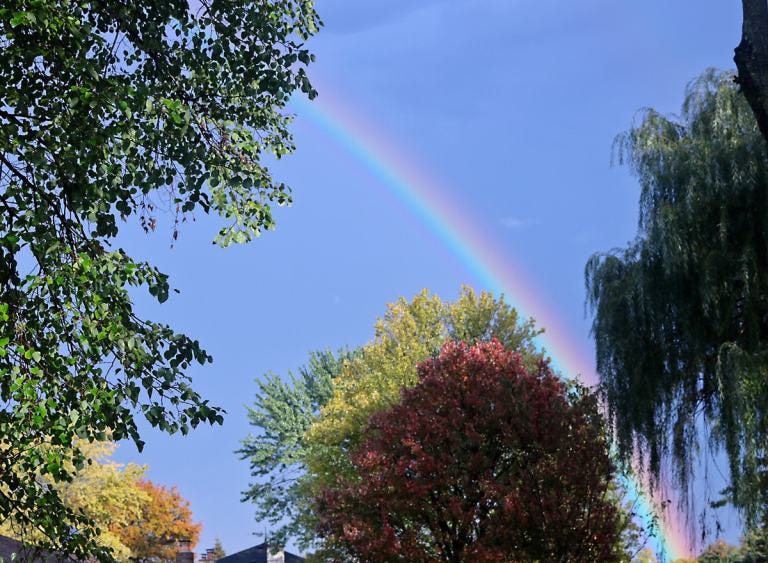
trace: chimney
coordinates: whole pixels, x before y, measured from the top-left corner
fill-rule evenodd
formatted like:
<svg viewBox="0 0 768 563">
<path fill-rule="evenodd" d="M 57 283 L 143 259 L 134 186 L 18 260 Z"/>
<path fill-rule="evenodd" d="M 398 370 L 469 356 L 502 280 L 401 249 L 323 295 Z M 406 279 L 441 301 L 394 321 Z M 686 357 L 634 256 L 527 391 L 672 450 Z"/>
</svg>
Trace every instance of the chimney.
<svg viewBox="0 0 768 563">
<path fill-rule="evenodd" d="M 191 544 L 190 540 L 179 540 L 178 545 L 175 563 L 195 563 L 195 553 L 191 551 Z"/>
</svg>

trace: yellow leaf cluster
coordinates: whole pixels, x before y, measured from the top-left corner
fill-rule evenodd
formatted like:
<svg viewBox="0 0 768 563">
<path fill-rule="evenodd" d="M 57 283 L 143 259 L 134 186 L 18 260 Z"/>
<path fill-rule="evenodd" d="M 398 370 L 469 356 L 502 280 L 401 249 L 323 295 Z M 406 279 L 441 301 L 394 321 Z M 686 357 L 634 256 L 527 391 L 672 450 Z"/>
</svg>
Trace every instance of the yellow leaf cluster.
<svg viewBox="0 0 768 563">
<path fill-rule="evenodd" d="M 99 543 L 114 550 L 115 558 L 119 561 L 128 561 L 132 554 L 130 548 L 121 541 L 119 530 L 127 528 L 141 518 L 143 508 L 150 500 L 148 494 L 137 486 L 146 471 L 146 467 L 133 464 L 122 465 L 110 459 L 117 445 L 111 442 L 95 442 L 79 446 L 86 456 L 93 461 L 82 469 L 71 483 L 64 484 L 61 493 L 63 500 L 71 507 L 81 510 L 98 525 L 100 530 Z"/>
<path fill-rule="evenodd" d="M 158 550 L 151 544 L 159 529 L 172 532 L 180 531 L 182 536 L 196 543 L 201 526 L 192 522 L 188 504 L 175 490 L 159 487 L 144 479 L 147 467 L 131 463 L 123 465 L 110 459 L 116 448 L 115 442 L 80 442 L 76 445 L 90 462 L 75 472 L 72 482 L 53 483 L 67 507 L 83 514 L 94 522 L 99 531 L 97 542 L 100 546 L 112 549 L 115 560 L 121 563 L 148 559 L 145 552 Z M 0 523 L 0 534 L 16 538 L 29 545 L 34 545 L 45 540 L 38 530 L 23 525 L 11 515 Z M 169 515 L 174 517 L 173 522 L 167 523 Z M 142 533 L 153 537 L 142 537 Z"/>
<path fill-rule="evenodd" d="M 149 500 L 148 495 L 137 487 L 147 468 L 134 464 L 119 464 L 109 459 L 117 446 L 111 442 L 79 442 L 78 447 L 91 462 L 77 472 L 75 478 L 70 482 L 62 482 L 55 485 L 67 506 L 82 513 L 95 522 L 99 529 L 98 542 L 101 546 L 112 548 L 116 561 L 130 561 L 131 551 L 121 540 L 116 532 L 129 526 L 141 516 L 142 508 Z M 24 527 L 12 518 L 7 518 L 0 526 L 0 534 L 15 537 L 29 544 L 34 544 L 44 539 L 37 530 Z"/>
<path fill-rule="evenodd" d="M 335 379 L 333 396 L 307 434 L 308 453 L 307 466 L 316 486 L 321 486 L 348 470 L 346 453 L 358 443 L 371 415 L 398 401 L 402 390 L 417 384 L 416 365 L 436 354 L 448 340 L 460 340 L 470 343 L 497 338 L 506 348 L 521 352 L 527 364 L 532 365 L 541 360 L 544 353 L 536 348 L 534 340 L 541 331 L 536 329 L 532 320 L 521 322 L 517 311 L 499 298 L 487 292 L 478 293 L 465 286 L 456 302 L 445 302 L 425 289 L 409 301 L 403 298 L 387 306 L 386 314 L 376 322 L 374 339 L 359 350 L 359 354 L 345 364 L 339 376 Z"/>
</svg>

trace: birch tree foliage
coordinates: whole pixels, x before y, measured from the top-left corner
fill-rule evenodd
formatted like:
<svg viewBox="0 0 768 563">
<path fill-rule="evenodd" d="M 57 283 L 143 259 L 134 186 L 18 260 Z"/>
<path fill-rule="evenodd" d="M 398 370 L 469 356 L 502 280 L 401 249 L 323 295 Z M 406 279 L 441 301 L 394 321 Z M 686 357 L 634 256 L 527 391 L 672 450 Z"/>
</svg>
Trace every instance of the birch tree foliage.
<svg viewBox="0 0 768 563">
<path fill-rule="evenodd" d="M 215 239 L 222 246 L 246 241 L 274 226 L 272 207 L 290 203 L 290 189 L 272 178 L 262 159 L 266 152 L 280 157 L 293 149 L 284 105 L 294 91 L 315 95 L 303 67 L 312 59 L 303 42 L 320 26 L 310 0 L 205 0 L 193 2 L 174 0 L 140 2 L 49 0 L 10 0 L 0 5 L 0 448 L 0 514 L 11 515 L 42 531 L 50 547 L 84 558 L 93 546 L 94 532 L 82 518 L 68 510 L 53 488 L 41 487 L 40 473 L 62 483 L 86 460 L 73 440 L 130 439 L 143 446 L 136 421 L 141 417 L 165 432 L 186 432 L 200 423 L 220 423 L 223 414 L 193 390 L 186 374 L 192 363 L 206 364 L 212 359 L 198 342 L 168 326 L 136 315 L 131 296 L 142 288 L 162 303 L 172 294 L 167 274 L 115 246 L 115 236 L 127 226 L 153 231 L 161 213 L 168 212 L 176 238 L 179 224 L 192 212 L 220 215 L 222 225 Z"/>
<path fill-rule="evenodd" d="M 645 110 L 636 124 L 618 139 L 619 155 L 639 179 L 641 190 L 638 238 L 627 247 L 592 256 L 586 267 L 587 298 L 594 314 L 593 329 L 597 352 L 597 364 L 611 419 L 616 427 L 619 451 L 629 461 L 635 454 L 657 478 L 666 460 L 676 468 L 677 482 L 685 493 L 700 446 L 724 450 L 731 470 L 727 497 L 753 525 L 763 516 L 768 502 L 768 340 L 768 154 L 753 114 L 728 73 L 709 71 L 688 87 L 680 117 L 666 117 L 653 110 Z M 700 439 L 700 429 L 707 429 L 709 440 Z"/>
</svg>

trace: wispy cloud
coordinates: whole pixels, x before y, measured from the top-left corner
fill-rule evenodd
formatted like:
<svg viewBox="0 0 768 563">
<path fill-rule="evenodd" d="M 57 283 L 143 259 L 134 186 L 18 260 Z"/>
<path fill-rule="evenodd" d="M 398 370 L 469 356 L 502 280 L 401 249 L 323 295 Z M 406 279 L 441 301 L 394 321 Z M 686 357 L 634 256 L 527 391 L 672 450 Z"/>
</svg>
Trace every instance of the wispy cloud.
<svg viewBox="0 0 768 563">
<path fill-rule="evenodd" d="M 522 218 L 511 216 L 501 218 L 500 223 L 505 229 L 519 231 L 538 224 L 537 220 L 522 219 Z"/>
</svg>

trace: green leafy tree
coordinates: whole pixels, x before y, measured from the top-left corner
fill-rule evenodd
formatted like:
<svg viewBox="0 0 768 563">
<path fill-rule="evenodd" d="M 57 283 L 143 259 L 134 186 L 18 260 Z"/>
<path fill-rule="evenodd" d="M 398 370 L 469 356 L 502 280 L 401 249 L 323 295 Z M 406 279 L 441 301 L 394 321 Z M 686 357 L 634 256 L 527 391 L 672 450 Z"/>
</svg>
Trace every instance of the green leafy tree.
<svg viewBox="0 0 768 563">
<path fill-rule="evenodd" d="M 742 543 L 738 551 L 738 558 L 735 560 L 739 563 L 759 563 L 768 561 L 768 527 L 763 526 L 748 532 Z"/>
<path fill-rule="evenodd" d="M 720 539 L 713 543 L 702 552 L 698 559 L 702 563 L 762 563 L 768 560 L 768 534 L 765 527 L 758 527 L 748 532 L 739 546 L 733 546 Z"/>
<path fill-rule="evenodd" d="M 248 408 L 249 421 L 259 432 L 245 438 L 238 453 L 250 463 L 252 475 L 256 479 L 243 494 L 243 501 L 255 503 L 257 520 L 270 522 L 274 526 L 269 538 L 275 545 L 284 546 L 290 536 L 301 538 L 308 544 L 311 539 L 311 526 L 306 525 L 309 509 L 305 492 L 307 485 L 306 467 L 307 447 L 305 435 L 325 404 L 329 401 L 333 393 L 332 381 L 354 354 L 343 351 L 336 354 L 326 351 L 311 353 L 307 365 L 299 369 L 297 376 L 289 373 L 287 381 L 272 373 L 258 383 L 258 390 L 254 406 Z"/>
<path fill-rule="evenodd" d="M 597 352 L 597 364 L 611 421 L 615 426 L 619 452 L 626 460 L 639 459 L 658 477 L 665 459 L 674 464 L 681 489 L 685 494 L 700 446 L 724 449 L 730 468 L 729 498 L 753 526 L 768 507 L 768 376 L 768 154 L 751 111 L 729 74 L 709 71 L 689 86 L 680 118 L 668 118 L 648 109 L 638 123 L 618 140 L 620 155 L 640 180 L 640 235 L 627 248 L 593 256 L 586 266 L 587 297 L 594 313 L 593 330 Z M 703 428 L 709 434 L 706 441 L 698 439 Z"/>
<path fill-rule="evenodd" d="M 733 563 L 740 560 L 737 556 L 738 549 L 723 540 L 717 540 L 711 544 L 699 555 L 698 560 L 701 563 Z"/>
<path fill-rule="evenodd" d="M 130 438 L 141 448 L 138 417 L 166 432 L 184 432 L 202 422 L 221 423 L 221 413 L 191 389 L 186 372 L 190 365 L 212 360 L 199 343 L 165 325 L 138 317 L 131 298 L 142 287 L 161 303 L 170 295 L 169 278 L 150 264 L 135 259 L 112 244 L 123 222 L 132 218 L 146 230 L 155 229 L 157 209 L 170 208 L 175 239 L 178 225 L 192 211 L 213 212 L 225 221 L 215 240 L 222 245 L 245 241 L 274 226 L 271 207 L 291 202 L 288 188 L 274 180 L 262 162 L 265 152 L 280 157 L 293 149 L 284 105 L 295 90 L 315 96 L 303 67 L 312 60 L 303 43 L 320 25 L 310 0 L 227 0 L 122 2 L 111 0 L 81 3 L 64 0 L 10 0 L 0 5 L 0 448 L 0 511 L 43 531 L 51 547 L 82 556 L 92 552 L 94 533 L 85 519 L 67 510 L 54 489 L 40 485 L 40 473 L 59 482 L 71 478 L 70 466 L 85 462 L 73 439 Z"/>
<path fill-rule="evenodd" d="M 437 354 L 446 341 L 460 340 L 472 343 L 497 338 L 507 347 L 521 352 L 528 366 L 534 367 L 542 356 L 533 343 L 539 332 L 531 320 L 522 322 L 516 311 L 503 301 L 485 292 L 478 295 L 469 288 L 464 288 L 458 300 L 450 304 L 424 290 L 409 301 L 402 299 L 388 306 L 386 315 L 376 323 L 374 340 L 351 353 L 331 354 L 313 354 L 307 367 L 285 381 L 273 374 L 261 382 L 254 407 L 249 412 L 250 421 L 258 433 L 245 439 L 239 453 L 250 462 L 252 475 L 258 480 L 244 494 L 244 500 L 256 504 L 257 518 L 268 520 L 274 525 L 269 537 L 276 544 L 284 545 L 288 537 L 295 537 L 306 546 L 311 545 L 314 537 L 314 513 L 312 501 L 318 488 L 340 470 L 350 470 L 350 464 L 346 456 L 352 444 L 359 440 L 371 414 L 398 401 L 402 388 L 417 384 L 416 364 Z"/>
<path fill-rule="evenodd" d="M 222 558 L 226 557 L 226 552 L 220 539 L 217 537 L 215 540 L 214 547 L 207 549 L 205 553 L 202 558 L 203 561 L 217 561 Z"/>
</svg>

